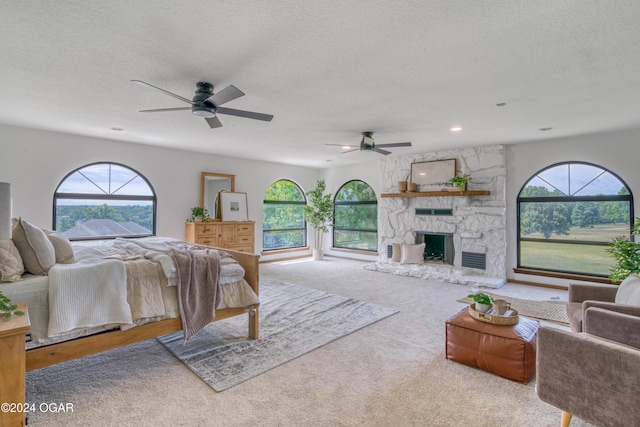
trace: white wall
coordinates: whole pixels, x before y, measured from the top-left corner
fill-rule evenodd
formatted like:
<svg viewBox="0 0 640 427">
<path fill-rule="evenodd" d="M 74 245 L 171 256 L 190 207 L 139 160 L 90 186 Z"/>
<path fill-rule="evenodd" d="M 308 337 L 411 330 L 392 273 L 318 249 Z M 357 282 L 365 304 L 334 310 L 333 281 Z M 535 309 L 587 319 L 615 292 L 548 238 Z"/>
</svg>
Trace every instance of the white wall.
<svg viewBox="0 0 640 427">
<path fill-rule="evenodd" d="M 149 180 L 155 189 L 158 203 L 157 230 L 158 235 L 184 239 L 184 223 L 191 213 L 190 208 L 200 204 L 200 171 L 236 174 L 235 191 L 246 192 L 248 196 L 249 219 L 256 221 L 256 250 L 259 254 L 262 249 L 262 200 L 267 188 L 278 179 L 287 178 L 296 182 L 306 191 L 314 188 L 320 172 L 315 169 L 219 156 L 66 134 L 0 125 L 0 182 L 8 182 L 12 184 L 13 214 L 44 228 L 52 228 L 53 193 L 60 181 L 71 171 L 87 164 L 101 161 L 121 163 L 135 169 Z"/>
<path fill-rule="evenodd" d="M 538 171 L 553 164 L 568 161 L 579 161 L 592 163 L 605 168 L 619 176 L 629 187 L 634 196 L 634 210 L 638 216 L 640 188 L 640 144 L 640 129 L 567 138 L 563 138 L 531 143 L 517 144 L 506 146 L 507 182 L 506 196 L 507 202 L 507 229 L 508 265 L 508 278 L 554 284 L 566 285 L 568 281 L 514 274 L 512 269 L 517 266 L 516 215 L 516 198 L 523 185 Z"/>
</svg>

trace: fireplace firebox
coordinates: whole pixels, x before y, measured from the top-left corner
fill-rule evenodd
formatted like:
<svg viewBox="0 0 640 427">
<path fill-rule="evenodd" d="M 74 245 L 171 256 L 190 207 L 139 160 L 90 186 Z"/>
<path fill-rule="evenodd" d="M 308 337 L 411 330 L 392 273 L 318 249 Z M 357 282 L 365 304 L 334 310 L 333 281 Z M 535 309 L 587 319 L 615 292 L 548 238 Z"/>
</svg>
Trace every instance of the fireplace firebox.
<svg viewBox="0 0 640 427">
<path fill-rule="evenodd" d="M 452 233 L 443 233 L 422 231 L 418 231 L 416 234 L 416 243 L 418 244 L 425 243 L 424 256 L 425 261 L 440 262 L 451 265 L 453 265 L 454 258 L 453 235 Z"/>
</svg>

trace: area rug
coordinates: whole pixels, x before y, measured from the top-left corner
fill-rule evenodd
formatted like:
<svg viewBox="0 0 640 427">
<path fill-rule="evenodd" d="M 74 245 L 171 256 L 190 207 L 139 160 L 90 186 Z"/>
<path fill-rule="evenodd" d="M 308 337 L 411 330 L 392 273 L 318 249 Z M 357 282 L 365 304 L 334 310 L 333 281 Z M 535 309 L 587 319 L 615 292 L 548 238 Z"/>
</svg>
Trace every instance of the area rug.
<svg viewBox="0 0 640 427">
<path fill-rule="evenodd" d="M 213 389 L 219 392 L 230 388 L 333 341 L 394 314 L 395 310 L 285 282 L 261 278 L 260 285 L 260 336 L 258 340 L 247 340 L 247 316 L 238 316 L 210 324 L 183 345 L 183 333 L 179 332 L 156 339 Z"/>
<path fill-rule="evenodd" d="M 511 308 L 517 311 L 521 315 L 567 325 L 569 324 L 569 319 L 566 310 L 566 303 L 559 301 L 551 301 L 529 300 L 514 298 L 513 297 L 489 293 L 492 297 L 505 299 L 511 303 Z M 468 298 L 462 298 L 457 301 L 471 304 L 472 300 Z"/>
</svg>

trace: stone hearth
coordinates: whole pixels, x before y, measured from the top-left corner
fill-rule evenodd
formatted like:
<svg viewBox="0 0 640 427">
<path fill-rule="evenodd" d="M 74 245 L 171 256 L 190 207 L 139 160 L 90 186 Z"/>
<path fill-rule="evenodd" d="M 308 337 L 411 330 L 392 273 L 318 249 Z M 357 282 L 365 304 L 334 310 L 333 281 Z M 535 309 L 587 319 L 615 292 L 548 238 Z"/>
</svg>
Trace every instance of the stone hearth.
<svg viewBox="0 0 640 427">
<path fill-rule="evenodd" d="M 453 196 L 380 198 L 378 206 L 379 260 L 365 268 L 393 274 L 469 285 L 497 288 L 506 283 L 506 219 L 505 182 L 506 172 L 504 148 L 500 145 L 489 146 L 439 152 L 422 155 L 392 157 L 381 161 L 384 193 L 397 193 L 397 182 L 409 177 L 412 163 L 456 158 L 458 172 L 467 173 L 473 177 L 468 189 L 489 190 L 491 194 L 483 196 Z M 446 233 L 453 235 L 454 258 L 452 266 L 438 262 L 427 262 L 423 265 L 404 265 L 390 261 L 385 248 L 393 243 L 416 243 L 416 232 Z M 467 259 L 482 259 L 484 263 L 463 265 L 463 251 Z M 442 188 L 419 188 L 418 191 L 438 191 Z M 429 215 L 421 214 L 430 211 L 446 214 Z M 482 265 L 484 269 L 476 267 Z"/>
</svg>

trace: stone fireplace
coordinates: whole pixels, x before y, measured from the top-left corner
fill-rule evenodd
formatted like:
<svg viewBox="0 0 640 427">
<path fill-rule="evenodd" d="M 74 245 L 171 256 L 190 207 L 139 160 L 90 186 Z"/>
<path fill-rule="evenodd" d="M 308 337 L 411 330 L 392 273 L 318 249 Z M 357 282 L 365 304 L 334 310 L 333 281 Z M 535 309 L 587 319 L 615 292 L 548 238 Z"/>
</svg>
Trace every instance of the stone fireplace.
<svg viewBox="0 0 640 427">
<path fill-rule="evenodd" d="M 382 160 L 381 165 L 383 196 L 378 199 L 379 260 L 366 268 L 373 270 L 440 281 L 497 288 L 506 283 L 506 220 L 505 181 L 506 173 L 504 149 L 498 145 L 425 154 L 421 156 L 400 156 Z M 418 188 L 417 192 L 437 192 L 418 197 L 408 197 L 398 192 L 397 183 L 410 176 L 411 163 L 456 158 L 458 172 L 469 173 L 473 178 L 468 190 L 487 190 L 490 194 L 475 196 L 437 193 L 446 188 Z M 390 260 L 386 248 L 393 243 L 421 243 L 423 240 L 430 249 L 426 249 L 424 265 L 395 263 Z M 425 235 L 430 235 L 428 244 Z"/>
</svg>

